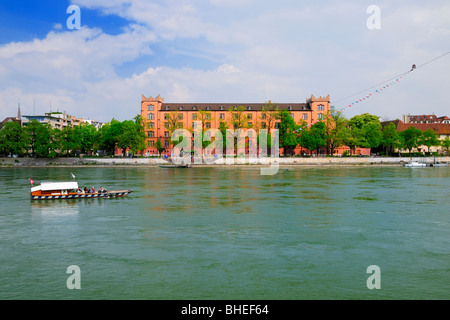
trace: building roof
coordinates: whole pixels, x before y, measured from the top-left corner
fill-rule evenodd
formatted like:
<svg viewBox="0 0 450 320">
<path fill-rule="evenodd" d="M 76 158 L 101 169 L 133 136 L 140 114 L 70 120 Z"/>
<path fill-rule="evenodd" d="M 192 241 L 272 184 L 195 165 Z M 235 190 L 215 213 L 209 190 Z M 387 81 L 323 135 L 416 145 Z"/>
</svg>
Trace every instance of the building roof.
<svg viewBox="0 0 450 320">
<path fill-rule="evenodd" d="M 231 108 L 233 109 L 242 106 L 246 107 L 246 111 L 261 111 L 262 107 L 267 105 L 266 104 L 256 103 L 163 103 L 160 111 L 196 111 L 200 110 L 213 111 L 227 111 Z M 277 106 L 280 110 L 301 111 L 311 111 L 311 105 L 308 103 L 276 103 L 271 106 Z"/>
<path fill-rule="evenodd" d="M 433 114 L 434 115 L 414 115 L 410 117 L 410 122 L 437 122 L 438 120 L 437 116 Z"/>
</svg>

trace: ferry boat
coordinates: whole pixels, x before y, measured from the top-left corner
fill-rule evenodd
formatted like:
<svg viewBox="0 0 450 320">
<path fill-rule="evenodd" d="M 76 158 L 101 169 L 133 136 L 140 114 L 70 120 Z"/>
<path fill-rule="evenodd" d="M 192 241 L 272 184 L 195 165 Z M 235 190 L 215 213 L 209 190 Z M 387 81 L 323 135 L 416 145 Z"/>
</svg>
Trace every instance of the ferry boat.
<svg viewBox="0 0 450 320">
<path fill-rule="evenodd" d="M 79 189 L 77 182 L 73 181 L 69 182 L 42 182 L 39 186 L 31 187 L 31 191 L 30 195 L 32 200 L 66 199 L 87 198 L 101 198 L 122 197 L 127 195 L 133 191 L 130 189 L 126 190 L 102 191 L 104 192 L 98 191 L 91 193 L 85 192 Z"/>
</svg>

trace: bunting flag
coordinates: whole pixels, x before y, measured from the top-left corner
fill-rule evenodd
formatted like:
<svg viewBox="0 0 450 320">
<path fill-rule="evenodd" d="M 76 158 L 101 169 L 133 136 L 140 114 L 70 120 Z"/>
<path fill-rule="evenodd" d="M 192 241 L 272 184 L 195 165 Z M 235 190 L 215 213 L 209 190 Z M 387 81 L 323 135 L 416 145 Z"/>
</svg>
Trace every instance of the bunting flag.
<svg viewBox="0 0 450 320">
<path fill-rule="evenodd" d="M 416 67 L 414 64 L 410 71 L 408 71 L 397 77 L 387 81 L 384 83 L 380 84 L 380 87 L 376 90 L 370 92 L 352 102 L 347 105 L 342 106 L 339 108 L 337 108 L 337 112 L 342 112 L 351 107 L 359 103 L 361 103 L 378 94 L 382 93 L 383 90 L 391 87 L 400 82 L 400 80 L 413 71 Z"/>
<path fill-rule="evenodd" d="M 33 184 L 34 186 L 34 180 L 29 179 L 29 180 L 32 186 Z"/>
</svg>

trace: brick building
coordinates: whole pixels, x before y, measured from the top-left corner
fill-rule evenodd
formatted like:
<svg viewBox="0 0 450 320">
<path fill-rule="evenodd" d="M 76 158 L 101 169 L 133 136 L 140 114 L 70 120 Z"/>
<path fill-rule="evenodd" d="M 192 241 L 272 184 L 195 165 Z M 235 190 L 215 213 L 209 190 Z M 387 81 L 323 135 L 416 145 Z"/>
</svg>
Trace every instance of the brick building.
<svg viewBox="0 0 450 320">
<path fill-rule="evenodd" d="M 241 110 L 245 118 L 245 127 L 253 128 L 257 131 L 261 128 L 270 130 L 277 127 L 276 121 L 271 122 L 269 119 L 265 118 L 264 108 L 275 106 L 280 110 L 288 110 L 291 114 L 295 122 L 298 123 L 302 120 L 311 125 L 324 117 L 330 110 L 330 96 L 322 97 L 317 98 L 313 95 L 303 103 L 273 103 L 269 101 L 268 103 L 165 103 L 164 99 L 159 95 L 155 98 L 142 95 L 141 104 L 141 116 L 145 123 L 145 130 L 147 138 L 146 143 L 147 147 L 143 152 L 144 155 L 154 155 L 159 154 L 155 144 L 159 138 L 164 149 L 163 154 L 170 154 L 173 146 L 170 144 L 169 139 L 171 134 L 170 130 L 167 126 L 168 118 L 175 115 L 178 119 L 177 128 L 192 129 L 194 121 L 199 121 L 202 115 L 201 111 L 206 112 L 207 118 L 202 121 L 206 130 L 210 128 L 214 129 L 218 129 L 221 122 L 225 122 L 229 129 L 233 129 L 230 125 L 232 121 L 233 114 L 228 110 Z"/>
</svg>

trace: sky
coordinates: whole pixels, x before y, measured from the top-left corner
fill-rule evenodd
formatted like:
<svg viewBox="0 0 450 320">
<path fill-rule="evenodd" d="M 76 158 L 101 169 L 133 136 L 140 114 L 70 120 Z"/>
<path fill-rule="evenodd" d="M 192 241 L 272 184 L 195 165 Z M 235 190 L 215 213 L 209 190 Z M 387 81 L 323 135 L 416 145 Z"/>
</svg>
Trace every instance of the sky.
<svg viewBox="0 0 450 320">
<path fill-rule="evenodd" d="M 305 102 L 312 96 L 330 96 L 331 104 L 348 118 L 367 112 L 388 120 L 401 119 L 402 114 L 433 114 L 450 116 L 450 53 L 450 9 L 450 2 L 446 0 L 346 1 L 248 0 L 1 0 L 0 5 L 0 121 L 9 116 L 16 116 L 19 103 L 22 115 L 41 114 L 52 111 L 60 111 L 81 118 L 107 122 L 114 118 L 121 121 L 131 119 L 140 113 L 141 96 L 160 96 L 170 103 L 221 103 Z M 79 6 L 79 16 L 67 8 L 72 5 Z M 388 80 L 394 80 L 393 84 L 378 92 Z M 77 21 L 81 28 L 73 28 L 71 23 Z M 418 68 L 408 73 L 414 63 Z"/>
</svg>

